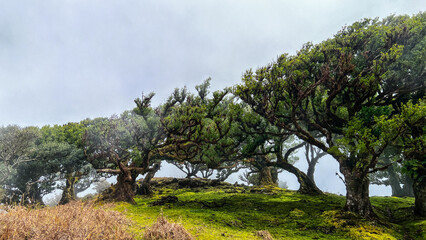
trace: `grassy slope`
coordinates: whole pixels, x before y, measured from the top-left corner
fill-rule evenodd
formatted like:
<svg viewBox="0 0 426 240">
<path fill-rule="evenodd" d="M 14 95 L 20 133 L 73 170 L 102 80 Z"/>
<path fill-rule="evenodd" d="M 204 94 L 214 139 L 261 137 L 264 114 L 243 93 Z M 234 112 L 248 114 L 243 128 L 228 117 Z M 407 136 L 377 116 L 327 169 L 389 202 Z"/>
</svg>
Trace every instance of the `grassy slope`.
<svg viewBox="0 0 426 240">
<path fill-rule="evenodd" d="M 373 197 L 372 202 L 376 211 L 380 217 L 379 221 L 373 222 L 365 221 L 350 213 L 341 212 L 345 197 L 330 194 L 319 196 L 308 196 L 299 194 L 295 192 L 271 187 L 266 189 L 255 189 L 244 187 L 234 187 L 230 185 L 213 188 L 179 189 L 172 186 L 158 190 L 153 198 L 136 198 L 137 205 L 122 203 L 116 205 L 117 210 L 122 211 L 137 223 L 132 230 L 141 238 L 145 227 L 153 224 L 162 210 L 167 218 L 173 222 L 180 223 L 198 239 L 261 239 L 253 234 L 260 230 L 268 230 L 275 239 L 425 239 L 426 220 L 416 219 L 412 217 L 413 198 Z M 152 202 L 168 195 L 178 196 L 179 201 L 175 203 L 170 203 L 160 206 L 152 206 Z"/>
</svg>

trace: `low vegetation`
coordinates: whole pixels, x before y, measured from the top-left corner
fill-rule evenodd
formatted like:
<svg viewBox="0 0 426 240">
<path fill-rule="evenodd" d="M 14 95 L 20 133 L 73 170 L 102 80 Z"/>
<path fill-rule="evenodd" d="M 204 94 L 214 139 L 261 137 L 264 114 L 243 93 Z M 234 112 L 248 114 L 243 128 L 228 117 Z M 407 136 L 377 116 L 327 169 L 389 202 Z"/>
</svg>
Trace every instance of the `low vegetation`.
<svg viewBox="0 0 426 240">
<path fill-rule="evenodd" d="M 179 224 L 175 223 L 170 223 L 161 213 L 161 216 L 157 218 L 157 222 L 156 222 L 150 227 L 145 231 L 143 239 L 147 240 L 166 240 L 170 239 L 177 240 L 194 240 L 194 237 L 183 227 Z"/>
<path fill-rule="evenodd" d="M 18 240 L 23 239 L 32 239 L 36 240 L 57 239 L 65 240 L 84 239 L 98 240 L 110 239 L 118 240 L 133 239 L 132 235 L 128 232 L 127 228 L 132 222 L 119 212 L 108 209 L 107 206 L 98 208 L 94 208 L 92 204 L 77 202 L 72 202 L 65 205 L 54 207 L 35 208 L 18 206 L 12 207 L 5 212 L 0 213 L 0 239 L 14 239 Z"/>
</svg>

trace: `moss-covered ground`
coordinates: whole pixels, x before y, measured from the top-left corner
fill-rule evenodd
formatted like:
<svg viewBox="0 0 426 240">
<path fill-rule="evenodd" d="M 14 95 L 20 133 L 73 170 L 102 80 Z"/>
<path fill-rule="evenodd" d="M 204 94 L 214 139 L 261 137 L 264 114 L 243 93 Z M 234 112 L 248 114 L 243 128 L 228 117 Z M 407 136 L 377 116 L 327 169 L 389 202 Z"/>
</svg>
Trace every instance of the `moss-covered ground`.
<svg viewBox="0 0 426 240">
<path fill-rule="evenodd" d="M 123 212 L 135 222 L 131 230 L 141 239 L 146 228 L 153 224 L 162 212 L 166 218 L 173 222 L 182 224 L 197 239 L 262 239 L 255 235 L 255 231 L 268 230 L 275 239 L 426 239 L 426 219 L 414 218 L 412 210 L 414 198 L 376 197 L 370 198 L 379 219 L 371 221 L 363 220 L 354 214 L 341 211 L 345 200 L 343 196 L 328 194 L 317 196 L 302 195 L 296 192 L 274 187 L 258 188 L 235 186 L 228 184 L 214 187 L 180 188 L 175 185 L 157 187 L 153 197 L 144 197 L 140 196 L 136 198 L 137 205 L 121 203 L 115 205 L 116 209 Z M 157 201 L 166 196 L 177 196 L 178 202 Z"/>
</svg>

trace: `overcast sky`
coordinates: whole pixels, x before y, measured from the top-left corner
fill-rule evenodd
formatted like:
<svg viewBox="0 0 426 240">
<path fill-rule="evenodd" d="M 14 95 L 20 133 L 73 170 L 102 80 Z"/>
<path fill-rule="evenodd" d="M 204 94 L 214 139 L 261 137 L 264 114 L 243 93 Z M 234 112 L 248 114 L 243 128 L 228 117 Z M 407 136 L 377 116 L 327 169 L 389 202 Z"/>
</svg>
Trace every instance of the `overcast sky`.
<svg viewBox="0 0 426 240">
<path fill-rule="evenodd" d="M 79 121 L 88 117 L 109 116 L 134 107 L 133 100 L 145 92 L 156 92 L 155 105 L 163 102 L 175 87 L 187 86 L 191 89 L 208 77 L 212 77 L 212 89 L 220 89 L 240 82 L 240 77 L 245 70 L 268 64 L 283 52 L 293 53 L 308 41 L 317 43 L 330 37 L 345 25 L 366 17 L 384 17 L 393 13 L 410 15 L 426 9 L 426 0 L 359 0 L 355 1 L 335 0 L 281 0 L 264 0 L 260 1 L 242 0 L 171 0 L 167 1 L 119 0 L 0 0 L 0 125 L 17 124 L 24 126 L 30 125 L 61 124 L 72 121 Z"/>
</svg>

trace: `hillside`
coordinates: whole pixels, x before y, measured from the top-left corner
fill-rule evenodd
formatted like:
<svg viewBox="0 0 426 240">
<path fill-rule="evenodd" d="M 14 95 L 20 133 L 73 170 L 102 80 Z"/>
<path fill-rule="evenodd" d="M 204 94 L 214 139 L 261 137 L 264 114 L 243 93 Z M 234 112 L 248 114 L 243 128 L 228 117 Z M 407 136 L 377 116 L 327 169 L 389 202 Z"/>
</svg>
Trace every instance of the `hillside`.
<svg viewBox="0 0 426 240">
<path fill-rule="evenodd" d="M 414 198 L 375 197 L 371 199 L 379 220 L 370 221 L 362 220 L 355 215 L 341 210 L 345 201 L 344 197 L 331 194 L 316 196 L 303 195 L 293 191 L 272 187 L 261 188 L 257 187 L 236 186 L 215 181 L 195 180 L 182 180 L 167 178 L 155 179 L 155 195 L 151 198 L 139 196 L 136 200 L 137 205 L 122 203 L 116 205 L 115 209 L 124 213 L 136 223 L 131 229 L 140 239 L 146 227 L 152 224 L 161 213 L 172 222 L 180 223 L 197 239 L 263 239 L 255 234 L 259 231 L 267 229 L 274 239 L 425 239 L 426 219 L 416 219 L 412 214 Z"/>
</svg>

